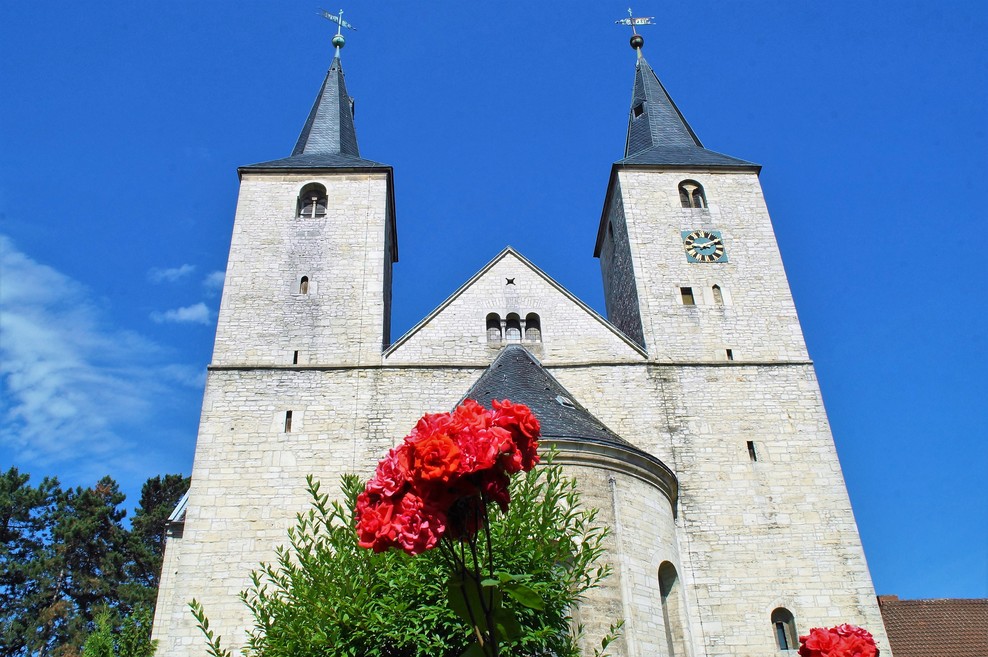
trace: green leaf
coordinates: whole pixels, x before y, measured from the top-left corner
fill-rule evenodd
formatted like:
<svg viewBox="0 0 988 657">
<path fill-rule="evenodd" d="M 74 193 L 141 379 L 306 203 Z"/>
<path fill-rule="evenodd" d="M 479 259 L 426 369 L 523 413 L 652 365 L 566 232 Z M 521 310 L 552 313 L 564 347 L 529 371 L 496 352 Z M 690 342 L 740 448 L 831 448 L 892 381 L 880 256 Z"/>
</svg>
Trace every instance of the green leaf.
<svg viewBox="0 0 988 657">
<path fill-rule="evenodd" d="M 522 627 L 514 613 L 508 608 L 501 607 L 495 610 L 494 615 L 495 626 L 497 630 L 497 635 L 499 642 L 513 642 L 519 639 L 522 634 Z"/>
<path fill-rule="evenodd" d="M 490 586 L 484 586 L 482 592 L 474 582 L 470 580 L 465 581 L 459 576 L 454 576 L 449 579 L 447 586 L 448 601 L 451 609 L 463 620 L 472 626 L 476 625 L 483 633 L 487 633 L 488 629 L 484 611 L 484 604 L 492 600 L 492 607 L 495 611 L 501 607 L 502 597 L 501 593 L 497 588 Z M 483 593 L 483 601 L 480 597 Z"/>
<path fill-rule="evenodd" d="M 537 592 L 531 588 L 525 585 L 515 582 L 504 584 L 504 591 L 515 600 L 527 608 L 533 609 L 541 611 L 545 609 L 544 602 Z"/>
</svg>

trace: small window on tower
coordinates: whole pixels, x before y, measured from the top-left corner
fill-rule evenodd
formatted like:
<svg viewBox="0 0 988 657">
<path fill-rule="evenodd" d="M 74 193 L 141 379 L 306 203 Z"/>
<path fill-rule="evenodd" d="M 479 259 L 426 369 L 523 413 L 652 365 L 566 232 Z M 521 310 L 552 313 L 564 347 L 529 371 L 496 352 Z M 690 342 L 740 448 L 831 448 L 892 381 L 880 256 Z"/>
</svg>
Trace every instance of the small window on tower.
<svg viewBox="0 0 988 657">
<path fill-rule="evenodd" d="M 299 290 L 299 294 L 308 294 L 309 288 L 309 279 L 306 275 L 300 278 Z"/>
<path fill-rule="evenodd" d="M 681 287 L 680 290 L 683 305 L 695 305 L 695 299 L 693 293 L 692 287 Z"/>
<path fill-rule="evenodd" d="M 774 610 L 771 615 L 771 621 L 776 642 L 779 650 L 794 650 L 798 647 L 797 640 L 797 635 L 793 613 L 786 609 L 781 607 Z"/>
<path fill-rule="evenodd" d="M 639 103 L 633 107 L 633 117 L 636 118 L 640 117 L 644 112 L 644 103 Z"/>
<path fill-rule="evenodd" d="M 326 189 L 323 185 L 316 183 L 312 183 L 304 187 L 299 194 L 297 216 L 303 218 L 312 218 L 325 216 L 327 211 L 328 199 Z"/>
<path fill-rule="evenodd" d="M 714 302 L 718 305 L 723 305 L 724 302 L 722 290 L 720 286 L 715 284 L 712 287 Z"/>
<path fill-rule="evenodd" d="M 704 191 L 702 185 L 694 180 L 684 180 L 679 185 L 679 193 L 682 207 L 687 208 L 699 209 L 706 208 L 707 204 Z"/>
<path fill-rule="evenodd" d="M 284 428 L 284 432 L 288 433 L 292 431 L 292 419 L 293 413 L 291 410 L 287 410 L 285 415 Z"/>
</svg>

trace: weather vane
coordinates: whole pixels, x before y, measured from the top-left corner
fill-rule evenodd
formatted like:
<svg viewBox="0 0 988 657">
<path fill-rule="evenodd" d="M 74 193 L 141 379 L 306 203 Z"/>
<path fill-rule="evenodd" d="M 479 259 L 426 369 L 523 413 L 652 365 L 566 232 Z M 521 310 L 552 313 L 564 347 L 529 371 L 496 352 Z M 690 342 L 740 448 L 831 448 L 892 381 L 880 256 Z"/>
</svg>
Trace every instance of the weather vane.
<svg viewBox="0 0 988 657">
<path fill-rule="evenodd" d="M 636 26 L 641 25 L 655 25 L 651 22 L 654 17 L 634 17 L 631 7 L 628 11 L 629 17 L 615 21 L 616 24 L 631 26 L 633 31 L 633 35 L 630 41 L 631 46 L 641 54 L 641 49 L 644 43 L 643 37 L 637 33 Z"/>
<path fill-rule="evenodd" d="M 320 8 L 319 14 L 323 17 L 337 24 L 337 32 L 332 40 L 332 44 L 336 47 L 338 57 L 339 51 L 345 44 L 345 39 L 342 34 L 342 29 L 345 28 L 356 31 L 356 28 L 342 18 L 343 12 L 342 8 L 337 14 L 333 14 Z"/>
</svg>

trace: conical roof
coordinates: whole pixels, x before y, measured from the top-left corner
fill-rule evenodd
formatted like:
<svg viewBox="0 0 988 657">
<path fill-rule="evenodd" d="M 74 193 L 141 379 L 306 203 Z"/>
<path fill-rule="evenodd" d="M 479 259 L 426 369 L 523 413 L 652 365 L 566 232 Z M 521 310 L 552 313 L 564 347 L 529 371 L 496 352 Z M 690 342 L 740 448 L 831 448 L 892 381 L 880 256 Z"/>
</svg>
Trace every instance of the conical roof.
<svg viewBox="0 0 988 657">
<path fill-rule="evenodd" d="M 338 55 L 333 60 L 290 157 L 246 166 L 242 169 L 343 168 L 380 168 L 388 165 L 360 158 L 354 123 L 354 102 L 347 93 L 342 65 Z"/>
<path fill-rule="evenodd" d="M 585 408 L 521 345 L 514 344 L 506 346 L 480 378 L 474 383 L 465 396 L 490 409 L 492 400 L 506 400 L 527 405 L 540 421 L 543 438 L 551 440 L 555 438 L 614 445 L 637 452 L 652 460 L 657 460 L 638 449 L 609 429 Z"/>
<path fill-rule="evenodd" d="M 705 149 L 685 118 L 639 51 L 636 70 L 624 159 L 620 160 L 616 164 L 631 164 L 716 167 L 758 167 L 753 163 Z"/>
</svg>

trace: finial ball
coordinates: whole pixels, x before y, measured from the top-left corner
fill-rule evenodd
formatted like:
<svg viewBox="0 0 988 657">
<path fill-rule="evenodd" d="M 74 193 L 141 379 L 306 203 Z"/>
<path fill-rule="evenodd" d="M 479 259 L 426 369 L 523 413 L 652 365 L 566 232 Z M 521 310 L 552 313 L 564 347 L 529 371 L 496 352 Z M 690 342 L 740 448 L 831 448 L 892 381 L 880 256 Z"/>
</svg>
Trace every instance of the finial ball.
<svg viewBox="0 0 988 657">
<path fill-rule="evenodd" d="M 338 35 L 333 36 L 332 41 L 333 46 L 337 48 L 342 48 L 345 44 L 345 38 L 340 34 L 336 34 Z"/>
<path fill-rule="evenodd" d="M 643 46 L 644 40 L 642 36 L 634 33 L 630 40 L 630 44 L 632 48 L 636 50 L 640 50 Z"/>
</svg>

